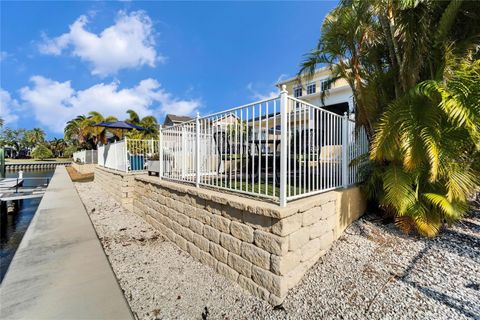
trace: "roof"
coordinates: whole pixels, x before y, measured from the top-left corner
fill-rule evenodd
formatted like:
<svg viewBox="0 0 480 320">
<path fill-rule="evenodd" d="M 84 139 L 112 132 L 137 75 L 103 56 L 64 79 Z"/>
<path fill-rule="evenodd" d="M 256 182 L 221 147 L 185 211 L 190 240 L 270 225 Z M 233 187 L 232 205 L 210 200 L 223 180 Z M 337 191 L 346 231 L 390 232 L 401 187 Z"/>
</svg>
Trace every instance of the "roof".
<svg viewBox="0 0 480 320">
<path fill-rule="evenodd" d="M 194 119 L 193 117 L 187 116 L 180 116 L 171 114 L 167 114 L 166 116 L 166 120 L 168 118 L 173 122 L 184 122 L 189 121 Z"/>
<path fill-rule="evenodd" d="M 282 80 L 277 82 L 276 85 L 277 87 L 281 87 L 281 85 L 285 84 L 298 79 L 298 75 L 295 76 L 284 80 Z M 324 67 L 316 69 L 314 73 L 323 72 L 321 71 L 329 70 L 329 69 L 328 65 L 327 67 Z"/>
</svg>

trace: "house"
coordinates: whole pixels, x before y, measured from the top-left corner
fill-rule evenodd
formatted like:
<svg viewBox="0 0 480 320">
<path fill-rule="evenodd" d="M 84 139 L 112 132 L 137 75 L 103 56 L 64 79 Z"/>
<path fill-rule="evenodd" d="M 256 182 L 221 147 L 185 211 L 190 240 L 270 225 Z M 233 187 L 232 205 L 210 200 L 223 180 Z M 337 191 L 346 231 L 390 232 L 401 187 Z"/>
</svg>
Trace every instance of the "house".
<svg viewBox="0 0 480 320">
<path fill-rule="evenodd" d="M 340 115 L 342 115 L 346 112 L 350 113 L 354 113 L 353 95 L 352 90 L 345 79 L 340 79 L 332 83 L 329 81 L 331 78 L 331 71 L 327 66 L 316 70 L 311 78 L 303 77 L 300 80 L 298 76 L 277 82 L 276 86 L 281 89 L 282 85 L 286 85 L 288 93 L 296 98 L 303 100 L 311 104 L 322 107 L 322 108 Z M 328 90 L 322 103 L 322 93 Z"/>
<path fill-rule="evenodd" d="M 165 117 L 164 124 L 163 122 L 163 127 L 169 127 L 185 122 L 193 120 L 195 118 L 188 116 L 180 116 L 171 114 L 167 114 Z"/>
</svg>

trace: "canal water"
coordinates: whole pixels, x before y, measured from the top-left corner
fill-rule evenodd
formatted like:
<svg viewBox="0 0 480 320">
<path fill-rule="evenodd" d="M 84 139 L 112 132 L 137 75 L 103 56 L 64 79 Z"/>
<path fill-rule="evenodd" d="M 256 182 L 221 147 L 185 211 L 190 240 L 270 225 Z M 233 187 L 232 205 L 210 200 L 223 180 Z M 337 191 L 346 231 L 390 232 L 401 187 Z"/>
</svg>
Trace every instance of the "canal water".
<svg viewBox="0 0 480 320">
<path fill-rule="evenodd" d="M 5 214 L 1 214 L 0 221 L 0 282 L 2 281 L 6 273 L 16 251 L 34 215 L 41 200 L 41 198 L 36 198 L 32 199 L 19 200 L 18 211 L 15 213 Z M 46 183 L 53 175 L 54 170 L 33 170 L 31 171 L 24 171 L 23 178 L 43 178 L 34 180 L 24 179 L 24 185 L 29 187 L 42 185 Z M 7 172 L 7 178 L 18 177 L 18 172 Z"/>
</svg>

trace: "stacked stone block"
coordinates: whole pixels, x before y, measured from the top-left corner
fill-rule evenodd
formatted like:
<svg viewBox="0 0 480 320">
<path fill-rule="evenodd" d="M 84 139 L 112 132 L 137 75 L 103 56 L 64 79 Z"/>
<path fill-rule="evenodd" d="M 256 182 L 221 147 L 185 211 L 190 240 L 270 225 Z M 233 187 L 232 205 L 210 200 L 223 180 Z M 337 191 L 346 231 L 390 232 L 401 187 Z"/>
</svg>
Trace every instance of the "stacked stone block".
<svg viewBox="0 0 480 320">
<path fill-rule="evenodd" d="M 139 175 L 136 173 L 127 173 L 114 170 L 106 168 L 96 165 L 94 173 L 94 182 L 100 185 L 103 190 L 104 190 L 114 197 L 115 200 L 127 208 L 127 209 L 132 210 L 133 198 L 136 183 L 134 178 Z"/>
<path fill-rule="evenodd" d="M 133 211 L 143 217 L 180 248 L 201 262 L 209 266 L 225 277 L 236 282 L 245 289 L 274 305 L 282 303 L 289 289 L 296 285 L 307 271 L 330 247 L 336 236 L 337 214 L 337 193 L 331 192 L 291 203 L 285 208 L 281 208 L 277 205 L 243 197 L 160 180 L 154 177 L 137 176 L 134 195 Z"/>
</svg>

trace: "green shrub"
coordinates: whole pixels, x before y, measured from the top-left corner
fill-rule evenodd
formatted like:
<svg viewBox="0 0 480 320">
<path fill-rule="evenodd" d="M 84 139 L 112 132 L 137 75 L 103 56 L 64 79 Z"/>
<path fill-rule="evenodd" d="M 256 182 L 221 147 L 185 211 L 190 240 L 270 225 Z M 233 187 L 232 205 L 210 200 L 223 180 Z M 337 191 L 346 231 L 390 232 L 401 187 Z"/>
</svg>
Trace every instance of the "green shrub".
<svg viewBox="0 0 480 320">
<path fill-rule="evenodd" d="M 40 144 L 32 151 L 31 156 L 36 159 L 41 159 L 41 160 L 53 157 L 53 154 L 51 150 L 44 145 L 42 144 Z"/>
</svg>

